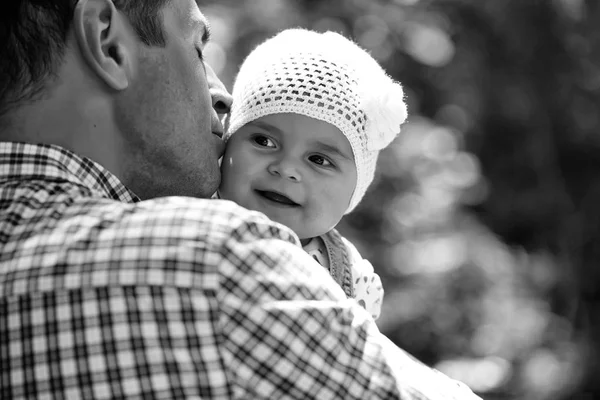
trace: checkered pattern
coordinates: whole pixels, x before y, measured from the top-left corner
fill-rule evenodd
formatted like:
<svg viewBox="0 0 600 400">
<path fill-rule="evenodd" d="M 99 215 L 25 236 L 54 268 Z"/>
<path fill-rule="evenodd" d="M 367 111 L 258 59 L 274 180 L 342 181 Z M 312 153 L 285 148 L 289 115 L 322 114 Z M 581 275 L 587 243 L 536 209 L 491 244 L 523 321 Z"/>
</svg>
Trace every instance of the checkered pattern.
<svg viewBox="0 0 600 400">
<path fill-rule="evenodd" d="M 109 173 L 91 161 L 57 147 L 0 142 L 0 399 L 379 399 L 474 398 L 470 391 L 420 365 L 385 340 L 365 311 L 346 297 L 332 279 L 300 247 L 292 232 L 230 202 L 172 197 L 142 202 Z M 441 389 L 429 398 L 422 394 L 432 386 Z"/>
</svg>

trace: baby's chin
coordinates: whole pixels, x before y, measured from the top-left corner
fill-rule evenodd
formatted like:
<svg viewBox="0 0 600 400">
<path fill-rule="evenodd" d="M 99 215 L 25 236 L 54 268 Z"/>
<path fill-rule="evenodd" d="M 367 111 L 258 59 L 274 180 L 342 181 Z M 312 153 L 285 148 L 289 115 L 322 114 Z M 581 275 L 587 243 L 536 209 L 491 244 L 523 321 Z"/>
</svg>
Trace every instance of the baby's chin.
<svg viewBox="0 0 600 400">
<path fill-rule="evenodd" d="M 318 228 L 302 226 L 300 227 L 296 226 L 293 224 L 288 224 L 283 221 L 276 221 L 286 226 L 292 230 L 297 235 L 301 242 L 303 246 L 310 242 L 313 238 L 321 236 L 329 232 L 332 228 L 325 231 L 322 227 Z"/>
<path fill-rule="evenodd" d="M 308 242 L 313 238 L 320 235 L 314 231 L 309 229 L 305 226 L 300 226 L 295 222 L 290 221 L 282 218 L 279 218 L 275 215 L 273 215 L 268 212 L 261 211 L 270 219 L 280 224 L 285 226 L 293 231 L 299 238 L 303 245 Z"/>
</svg>

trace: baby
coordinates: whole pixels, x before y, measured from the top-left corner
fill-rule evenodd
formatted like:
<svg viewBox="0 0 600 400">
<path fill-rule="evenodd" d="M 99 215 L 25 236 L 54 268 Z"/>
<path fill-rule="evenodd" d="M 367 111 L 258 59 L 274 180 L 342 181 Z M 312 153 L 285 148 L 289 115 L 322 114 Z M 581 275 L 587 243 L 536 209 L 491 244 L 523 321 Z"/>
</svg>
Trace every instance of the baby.
<svg viewBox="0 0 600 400">
<path fill-rule="evenodd" d="M 352 211 L 359 203 L 373 179 L 378 155 L 396 136 L 407 116 L 401 85 L 390 78 L 380 66 L 368 53 L 346 38 L 334 32 L 320 33 L 302 29 L 289 29 L 278 34 L 258 46 L 244 61 L 236 78 L 233 90 L 234 100 L 226 133 L 227 147 L 222 162 L 222 181 L 219 191 L 219 198 L 232 200 L 249 209 L 260 211 L 270 218 L 291 228 L 300 239 L 304 249 L 326 268 L 350 298 L 354 298 L 375 318 L 379 318 L 383 293 L 380 279 L 369 262 L 362 258 L 354 246 L 334 229 L 344 215 Z"/>
</svg>

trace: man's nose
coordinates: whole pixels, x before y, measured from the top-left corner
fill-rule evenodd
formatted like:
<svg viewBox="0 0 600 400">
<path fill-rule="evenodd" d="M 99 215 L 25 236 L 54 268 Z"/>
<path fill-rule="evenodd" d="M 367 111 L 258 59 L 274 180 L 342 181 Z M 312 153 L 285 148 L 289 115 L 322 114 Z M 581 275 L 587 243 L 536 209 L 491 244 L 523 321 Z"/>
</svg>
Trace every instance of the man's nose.
<svg viewBox="0 0 600 400">
<path fill-rule="evenodd" d="M 208 63 L 204 63 L 206 67 L 207 81 L 212 101 L 212 105 L 215 111 L 220 115 L 224 114 L 228 114 L 230 111 L 233 99 L 222 82 L 217 76 L 212 68 Z"/>
</svg>

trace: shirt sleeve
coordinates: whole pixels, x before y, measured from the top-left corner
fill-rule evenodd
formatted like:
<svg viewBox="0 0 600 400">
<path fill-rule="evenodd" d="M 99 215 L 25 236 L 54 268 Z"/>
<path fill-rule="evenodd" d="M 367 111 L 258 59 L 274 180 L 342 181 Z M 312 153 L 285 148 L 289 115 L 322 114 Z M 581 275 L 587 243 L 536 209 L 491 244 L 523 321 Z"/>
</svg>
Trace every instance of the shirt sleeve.
<svg viewBox="0 0 600 400">
<path fill-rule="evenodd" d="M 477 398 L 466 388 L 456 396 L 441 391 L 438 397 L 424 397 L 425 389 L 420 387 L 428 377 L 427 386 L 437 384 L 436 378 L 446 386 L 449 378 L 438 379 L 430 370 L 406 355 L 379 332 L 371 316 L 353 300 L 346 298 L 342 290 L 322 267 L 297 245 L 277 239 L 252 237 L 248 232 L 260 232 L 261 226 L 249 224 L 235 230 L 223 250 L 224 258 L 220 261 L 221 289 L 217 297 L 220 309 L 219 329 L 223 338 L 223 357 L 229 380 L 233 383 L 235 398 L 270 399 L 471 399 Z M 408 378 L 409 371 L 416 376 Z M 412 380 L 419 384 L 413 387 Z"/>
<path fill-rule="evenodd" d="M 375 271 L 371 263 L 362 257 L 354 245 L 349 241 L 342 237 L 343 242 L 347 248 L 350 258 L 353 279 L 354 291 L 356 301 L 370 313 L 375 320 L 380 317 L 384 291 L 380 277 Z"/>
</svg>

